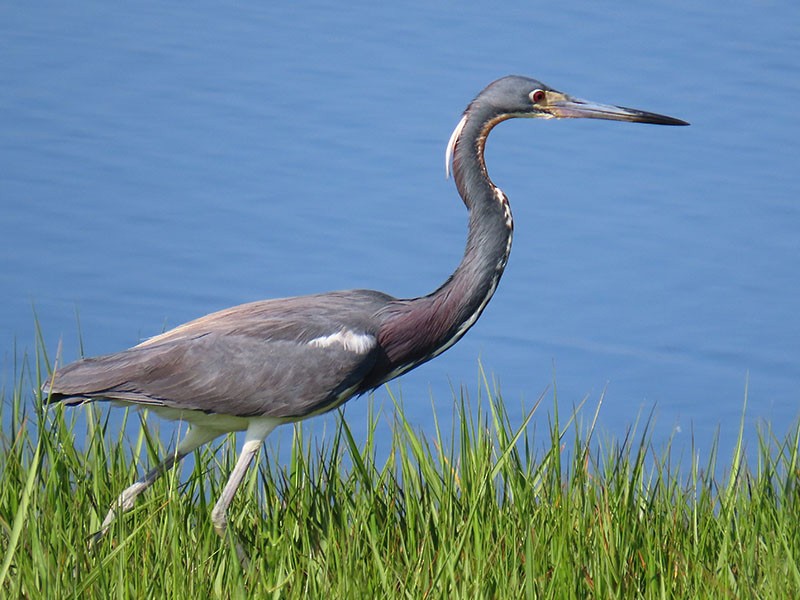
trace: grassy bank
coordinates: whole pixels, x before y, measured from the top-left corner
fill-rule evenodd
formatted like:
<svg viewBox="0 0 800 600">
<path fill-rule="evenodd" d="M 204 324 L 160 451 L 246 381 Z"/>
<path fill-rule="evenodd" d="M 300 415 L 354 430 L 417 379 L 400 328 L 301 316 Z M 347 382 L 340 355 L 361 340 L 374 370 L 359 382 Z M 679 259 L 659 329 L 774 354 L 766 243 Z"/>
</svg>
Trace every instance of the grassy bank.
<svg viewBox="0 0 800 600">
<path fill-rule="evenodd" d="M 392 414 L 391 451 L 378 461 L 374 442 L 387 417 L 372 414 L 366 443 L 357 445 L 345 423 L 321 440 L 306 435 L 296 426 L 290 460 L 282 465 L 264 455 L 236 496 L 230 512 L 230 526 L 250 551 L 252 567 L 242 572 L 230 543 L 221 542 L 212 531 L 208 514 L 234 462 L 235 452 L 219 446 L 197 453 L 191 474 L 172 473 L 157 482 L 96 548 L 86 542 L 121 489 L 130 484 L 142 469 L 130 456 L 149 456 L 149 464 L 168 450 L 144 433 L 129 441 L 94 408 L 42 411 L 32 391 L 39 376 L 35 367 L 4 391 L 0 456 L 0 596 L 9 598 L 216 597 L 422 598 L 617 597 L 800 597 L 800 494 L 798 486 L 798 427 L 779 439 L 762 432 L 756 464 L 746 464 L 741 442 L 732 456 L 704 462 L 685 460 L 680 471 L 649 445 L 645 426 L 619 443 L 591 439 L 592 428 L 552 416 L 550 430 L 534 436 L 526 422 L 513 428 L 498 397 L 485 398 L 476 410 L 468 410 L 460 400 L 437 399 L 460 407 L 453 429 L 422 437 L 414 423 L 405 422 L 400 404 Z M 85 440 L 75 440 L 75 415 L 84 410 L 89 423 Z"/>
</svg>

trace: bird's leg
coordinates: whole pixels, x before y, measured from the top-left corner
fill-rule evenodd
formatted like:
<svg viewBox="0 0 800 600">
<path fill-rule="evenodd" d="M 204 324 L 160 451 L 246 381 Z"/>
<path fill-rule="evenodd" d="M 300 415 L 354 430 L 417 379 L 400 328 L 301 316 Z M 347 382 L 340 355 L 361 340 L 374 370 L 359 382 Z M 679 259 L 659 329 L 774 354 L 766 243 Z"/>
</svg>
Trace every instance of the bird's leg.
<svg viewBox="0 0 800 600">
<path fill-rule="evenodd" d="M 136 498 L 156 481 L 162 475 L 183 459 L 187 455 L 197 448 L 219 436 L 219 431 L 191 425 L 186 434 L 173 453 L 149 471 L 145 475 L 123 491 L 111 507 L 104 520 L 99 531 L 93 535 L 93 543 L 98 542 L 107 532 L 116 517 L 131 509 Z"/>
<path fill-rule="evenodd" d="M 279 423 L 273 419 L 265 418 L 251 419 L 245 437 L 245 441 L 235 467 L 231 473 L 219 499 L 211 512 L 211 521 L 216 532 L 221 538 L 225 538 L 227 527 L 227 510 L 245 474 L 252 462 L 253 458 L 267 436 Z M 242 566 L 246 568 L 248 561 L 248 557 L 239 540 L 234 537 L 233 541 L 237 555 Z"/>
</svg>

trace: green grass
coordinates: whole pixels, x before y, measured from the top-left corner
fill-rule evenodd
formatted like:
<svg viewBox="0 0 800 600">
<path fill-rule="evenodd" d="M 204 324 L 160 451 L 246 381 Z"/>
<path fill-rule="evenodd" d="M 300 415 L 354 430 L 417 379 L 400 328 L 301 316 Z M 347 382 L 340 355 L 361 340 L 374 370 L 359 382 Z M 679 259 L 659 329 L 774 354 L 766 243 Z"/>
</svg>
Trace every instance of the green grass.
<svg viewBox="0 0 800 600">
<path fill-rule="evenodd" d="M 217 538 L 210 525 L 209 512 L 235 460 L 235 450 L 219 444 L 196 454 L 192 473 L 172 472 L 157 482 L 95 548 L 87 544 L 113 500 L 146 466 L 131 458 L 145 456 L 148 465 L 169 450 L 142 431 L 131 441 L 95 407 L 43 410 L 33 391 L 42 375 L 35 366 L 32 373 L 17 375 L 11 390 L 4 390 L 0 460 L 0 596 L 8 598 L 251 597 L 310 598 L 637 598 L 785 598 L 800 597 L 800 494 L 798 486 L 798 426 L 783 439 L 761 431 L 753 465 L 746 464 L 742 436 L 724 466 L 713 456 L 703 465 L 692 459 L 672 466 L 668 448 L 655 450 L 648 441 L 647 422 L 621 442 L 591 439 L 595 418 L 580 411 L 563 423 L 554 411 L 549 429 L 539 436 L 529 421 L 535 410 L 538 422 L 545 421 L 545 410 L 535 407 L 522 424 L 511 425 L 500 398 L 486 386 L 476 407 L 461 399 L 437 399 L 456 410 L 453 429 L 442 431 L 434 419 L 423 437 L 416 423 L 406 422 L 400 401 L 382 414 L 371 412 L 366 442 L 358 446 L 343 420 L 332 435 L 312 437 L 295 426 L 290 458 L 282 464 L 264 453 L 230 506 L 230 527 L 249 550 L 253 562 L 247 571 L 241 570 L 231 543 Z M 86 439 L 76 439 L 76 414 L 87 417 Z"/>
</svg>

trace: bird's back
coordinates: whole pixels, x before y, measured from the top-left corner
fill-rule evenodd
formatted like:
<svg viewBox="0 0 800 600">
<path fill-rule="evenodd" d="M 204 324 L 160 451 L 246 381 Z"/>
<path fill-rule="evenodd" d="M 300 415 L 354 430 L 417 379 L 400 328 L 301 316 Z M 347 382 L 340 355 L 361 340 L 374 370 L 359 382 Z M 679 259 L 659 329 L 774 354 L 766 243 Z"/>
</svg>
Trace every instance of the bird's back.
<svg viewBox="0 0 800 600">
<path fill-rule="evenodd" d="M 71 404 L 97 399 L 238 416 L 270 416 L 290 420 L 329 410 L 359 391 L 365 379 L 381 360 L 381 350 L 377 342 L 381 310 L 394 301 L 391 296 L 370 290 L 351 290 L 331 293 L 248 303 L 213 313 L 175 328 L 122 352 L 78 361 L 57 370 L 43 388 L 52 402 L 62 401 Z"/>
</svg>

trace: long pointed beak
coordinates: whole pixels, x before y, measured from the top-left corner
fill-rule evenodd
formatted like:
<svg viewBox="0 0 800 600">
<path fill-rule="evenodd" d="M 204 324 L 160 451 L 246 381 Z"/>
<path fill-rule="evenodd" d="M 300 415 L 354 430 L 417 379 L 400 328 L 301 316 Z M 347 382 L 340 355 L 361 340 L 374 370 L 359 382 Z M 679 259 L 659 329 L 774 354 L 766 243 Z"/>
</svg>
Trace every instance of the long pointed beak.
<svg viewBox="0 0 800 600">
<path fill-rule="evenodd" d="M 555 98 L 548 103 L 548 112 L 558 118 L 587 118 L 667 125 L 681 126 L 690 125 L 686 121 L 663 115 L 629 108 L 611 105 L 605 105 L 563 95 L 559 98 Z"/>
</svg>

